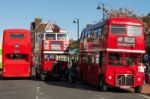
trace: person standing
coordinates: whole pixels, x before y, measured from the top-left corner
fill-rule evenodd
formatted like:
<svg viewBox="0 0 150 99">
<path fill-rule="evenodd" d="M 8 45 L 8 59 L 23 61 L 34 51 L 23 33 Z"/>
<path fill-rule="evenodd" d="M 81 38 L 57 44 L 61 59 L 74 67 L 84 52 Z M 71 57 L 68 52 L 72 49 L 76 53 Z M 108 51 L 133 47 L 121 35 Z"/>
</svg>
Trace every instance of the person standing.
<svg viewBox="0 0 150 99">
<path fill-rule="evenodd" d="M 70 73 L 71 71 L 70 75 L 72 82 L 72 83 L 76 83 L 76 78 L 77 74 L 76 76 L 77 71 L 77 67 L 75 61 L 73 59 L 72 62 L 71 70 Z"/>
</svg>

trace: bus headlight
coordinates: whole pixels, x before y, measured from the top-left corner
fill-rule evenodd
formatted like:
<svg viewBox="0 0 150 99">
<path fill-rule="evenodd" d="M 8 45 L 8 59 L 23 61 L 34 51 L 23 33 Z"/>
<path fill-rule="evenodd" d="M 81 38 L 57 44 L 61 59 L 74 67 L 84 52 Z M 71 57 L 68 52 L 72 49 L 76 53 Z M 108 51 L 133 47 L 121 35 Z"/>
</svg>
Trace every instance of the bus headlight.
<svg viewBox="0 0 150 99">
<path fill-rule="evenodd" d="M 3 68 L 3 72 L 6 72 L 5 68 L 4 70 Z"/>
<path fill-rule="evenodd" d="M 138 77 L 138 81 L 141 81 L 141 79 L 142 78 Z"/>
<path fill-rule="evenodd" d="M 112 76 L 108 76 L 108 79 L 111 80 L 112 78 Z"/>
</svg>

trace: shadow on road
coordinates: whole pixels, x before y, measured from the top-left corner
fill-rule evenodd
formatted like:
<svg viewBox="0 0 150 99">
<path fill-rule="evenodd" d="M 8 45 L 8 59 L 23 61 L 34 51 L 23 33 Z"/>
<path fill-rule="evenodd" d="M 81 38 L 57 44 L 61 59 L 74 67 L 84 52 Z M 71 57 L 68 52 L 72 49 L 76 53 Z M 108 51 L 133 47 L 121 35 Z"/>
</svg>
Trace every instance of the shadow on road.
<svg viewBox="0 0 150 99">
<path fill-rule="evenodd" d="M 87 84 L 83 83 L 79 81 L 78 81 L 74 84 L 69 81 L 70 82 L 67 82 L 63 80 L 53 80 L 51 81 L 45 81 L 46 84 L 54 86 L 64 87 L 69 88 L 73 88 L 77 89 L 86 90 L 92 91 L 103 92 L 97 89 L 97 88 Z M 132 92 L 124 89 L 116 88 L 108 88 L 108 91 L 106 92 L 119 93 L 130 93 Z"/>
</svg>

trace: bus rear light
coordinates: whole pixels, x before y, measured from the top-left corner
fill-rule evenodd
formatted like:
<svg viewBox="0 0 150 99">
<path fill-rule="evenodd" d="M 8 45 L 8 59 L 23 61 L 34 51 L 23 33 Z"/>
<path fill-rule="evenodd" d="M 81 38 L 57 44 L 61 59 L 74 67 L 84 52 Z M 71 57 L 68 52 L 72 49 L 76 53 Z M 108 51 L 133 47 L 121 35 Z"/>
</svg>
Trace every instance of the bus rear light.
<svg viewBox="0 0 150 99">
<path fill-rule="evenodd" d="M 141 81 L 142 80 L 139 76 L 138 79 L 138 81 Z"/>
<path fill-rule="evenodd" d="M 4 70 L 3 68 L 3 72 L 6 72 L 5 68 Z"/>
<path fill-rule="evenodd" d="M 108 79 L 111 80 L 112 80 L 112 76 L 108 76 Z"/>
<path fill-rule="evenodd" d="M 48 70 L 50 70 L 50 67 L 48 67 Z"/>
<path fill-rule="evenodd" d="M 28 71 L 30 72 L 31 71 L 29 66 Z"/>
</svg>

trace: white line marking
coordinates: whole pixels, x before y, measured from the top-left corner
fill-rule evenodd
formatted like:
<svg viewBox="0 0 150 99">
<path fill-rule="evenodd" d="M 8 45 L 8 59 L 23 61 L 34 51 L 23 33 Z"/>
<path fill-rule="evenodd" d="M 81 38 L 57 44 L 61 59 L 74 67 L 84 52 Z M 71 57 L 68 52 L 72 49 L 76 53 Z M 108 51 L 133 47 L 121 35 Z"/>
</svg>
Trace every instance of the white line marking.
<svg viewBox="0 0 150 99">
<path fill-rule="evenodd" d="M 106 99 L 104 98 L 99 98 L 102 99 Z"/>
<path fill-rule="evenodd" d="M 145 98 L 150 99 L 150 96 L 148 96 L 141 94 L 137 94 Z"/>
<path fill-rule="evenodd" d="M 37 99 L 39 99 L 37 95 L 36 98 Z"/>
<path fill-rule="evenodd" d="M 37 93 L 39 93 L 40 87 L 36 87 L 37 89 Z"/>
<path fill-rule="evenodd" d="M 40 91 L 40 95 L 44 94 L 45 93 L 41 93 Z"/>
<path fill-rule="evenodd" d="M 97 97 L 99 96 L 97 94 L 93 94 Z"/>
</svg>

